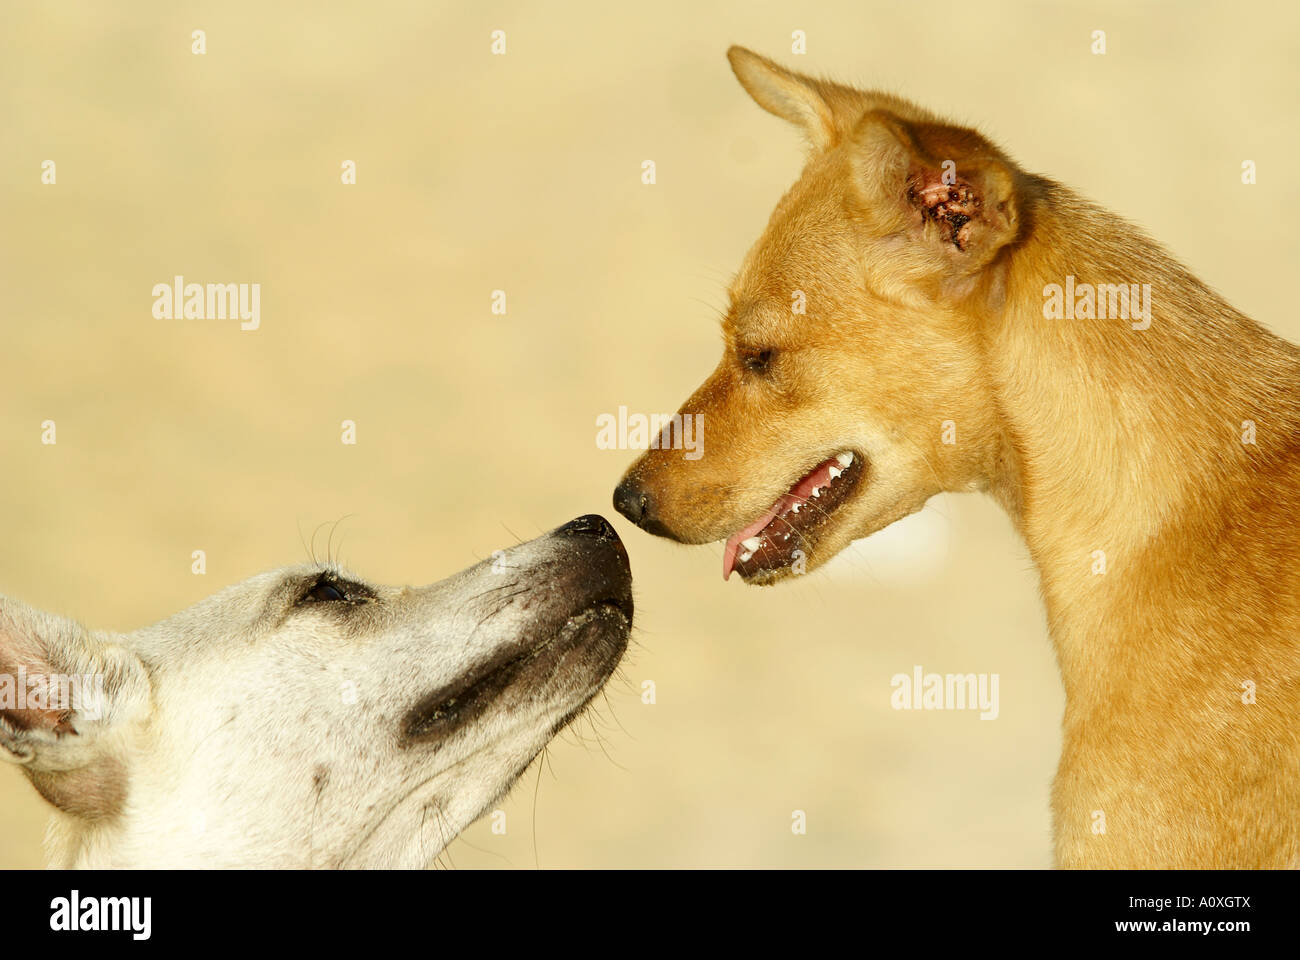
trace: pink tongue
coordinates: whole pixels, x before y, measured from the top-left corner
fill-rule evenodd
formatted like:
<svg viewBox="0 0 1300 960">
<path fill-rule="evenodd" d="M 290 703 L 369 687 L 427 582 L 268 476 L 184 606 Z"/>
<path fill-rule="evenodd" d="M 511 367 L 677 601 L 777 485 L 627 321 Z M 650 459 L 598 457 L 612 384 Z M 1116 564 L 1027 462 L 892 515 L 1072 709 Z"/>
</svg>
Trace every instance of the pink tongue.
<svg viewBox="0 0 1300 960">
<path fill-rule="evenodd" d="M 814 488 L 824 487 L 830 483 L 829 469 L 836 464 L 836 458 L 829 458 L 816 467 L 785 494 L 761 517 L 732 535 L 727 541 L 724 548 L 723 567 L 723 575 L 724 581 L 728 579 L 735 566 L 735 559 L 744 540 L 759 533 L 777 516 L 785 513 L 797 503 L 807 503 L 811 498 L 811 493 Z"/>
<path fill-rule="evenodd" d="M 756 534 L 765 527 L 781 512 L 778 508 L 783 500 L 790 495 L 786 494 L 771 508 L 760 518 L 731 536 L 727 541 L 724 549 L 723 566 L 723 575 L 724 581 L 728 580 L 730 575 L 734 568 L 735 561 L 741 542 Z"/>
</svg>

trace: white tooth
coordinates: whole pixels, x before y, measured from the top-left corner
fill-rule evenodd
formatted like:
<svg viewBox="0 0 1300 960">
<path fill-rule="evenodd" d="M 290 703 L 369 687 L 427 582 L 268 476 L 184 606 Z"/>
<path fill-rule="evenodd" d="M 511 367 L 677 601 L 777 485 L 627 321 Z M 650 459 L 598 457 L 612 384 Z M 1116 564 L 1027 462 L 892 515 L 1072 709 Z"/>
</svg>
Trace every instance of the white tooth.
<svg viewBox="0 0 1300 960">
<path fill-rule="evenodd" d="M 841 467 L 846 469 L 853 463 L 854 457 L 853 452 L 845 452 L 837 455 L 836 458 Z"/>
<path fill-rule="evenodd" d="M 747 562 L 752 558 L 753 554 L 752 552 L 743 552 L 739 557 L 739 562 Z"/>
<path fill-rule="evenodd" d="M 803 505 L 802 503 L 797 503 L 793 505 L 792 510 L 796 515 Z"/>
<path fill-rule="evenodd" d="M 761 538 L 757 536 L 753 536 L 741 542 L 741 546 L 746 550 L 752 552 L 757 550 L 761 545 Z"/>
<path fill-rule="evenodd" d="M 820 498 L 820 488 L 815 487 L 812 491 L 811 496 L 814 498 Z"/>
<path fill-rule="evenodd" d="M 831 480 L 835 479 L 842 475 L 842 471 L 835 467 L 830 467 L 828 473 Z"/>
</svg>

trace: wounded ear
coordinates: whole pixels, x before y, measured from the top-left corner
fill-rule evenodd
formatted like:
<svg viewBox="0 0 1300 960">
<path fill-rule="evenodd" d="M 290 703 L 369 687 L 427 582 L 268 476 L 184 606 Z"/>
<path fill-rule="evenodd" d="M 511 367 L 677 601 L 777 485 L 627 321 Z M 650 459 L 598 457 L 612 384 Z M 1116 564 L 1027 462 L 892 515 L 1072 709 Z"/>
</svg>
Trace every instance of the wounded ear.
<svg viewBox="0 0 1300 960">
<path fill-rule="evenodd" d="M 743 47 L 733 46 L 726 52 L 733 71 L 744 88 L 758 104 L 768 111 L 800 127 L 814 148 L 824 148 L 832 142 L 835 132 L 833 112 L 826 96 L 826 84 L 783 68 L 771 61 Z"/>
<path fill-rule="evenodd" d="M 140 660 L 70 620 L 36 611 L 0 596 L 0 759 L 20 765 L 44 798 L 69 813 L 87 817 L 109 816 L 125 796 L 125 779 L 112 734 L 125 726 L 124 720 L 148 699 L 148 681 Z"/>
<path fill-rule="evenodd" d="M 962 128 L 927 123 L 910 124 L 882 111 L 865 116 L 856 131 L 856 179 L 864 194 L 866 209 L 883 233 L 900 233 L 917 242 L 916 249 L 946 269 L 968 274 L 990 263 L 1002 248 L 1018 238 L 1023 218 L 1016 167 L 976 133 Z"/>
</svg>

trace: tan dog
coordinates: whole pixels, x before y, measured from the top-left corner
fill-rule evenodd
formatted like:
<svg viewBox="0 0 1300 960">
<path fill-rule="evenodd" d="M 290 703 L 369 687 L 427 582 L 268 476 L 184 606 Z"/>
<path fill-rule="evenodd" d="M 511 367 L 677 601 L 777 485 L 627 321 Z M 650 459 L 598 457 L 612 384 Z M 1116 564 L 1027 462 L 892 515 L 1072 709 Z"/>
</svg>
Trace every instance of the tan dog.
<svg viewBox="0 0 1300 960">
<path fill-rule="evenodd" d="M 850 543 L 916 510 L 939 491 L 987 491 L 1010 513 L 1036 561 L 1065 690 L 1064 749 L 1053 791 L 1056 858 L 1064 866 L 1279 867 L 1300 864 L 1300 353 L 1228 305 L 1137 228 L 1047 179 L 1023 171 L 988 141 L 902 100 L 803 77 L 741 48 L 728 54 L 740 83 L 763 108 L 801 127 L 812 149 L 801 179 L 785 194 L 731 286 L 723 361 L 681 409 L 708 421 L 702 458 L 689 461 L 667 441 L 635 462 L 615 493 L 615 507 L 648 531 L 691 544 L 726 539 L 724 577 L 734 569 L 749 583 L 773 583 L 823 563 Z"/>
</svg>

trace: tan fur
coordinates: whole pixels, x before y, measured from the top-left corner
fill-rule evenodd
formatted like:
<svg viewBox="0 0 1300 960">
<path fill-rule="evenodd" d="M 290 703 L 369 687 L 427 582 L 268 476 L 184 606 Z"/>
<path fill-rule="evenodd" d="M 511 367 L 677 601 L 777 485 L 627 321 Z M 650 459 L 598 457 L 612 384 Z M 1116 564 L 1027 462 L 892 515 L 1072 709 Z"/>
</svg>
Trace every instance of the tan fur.
<svg viewBox="0 0 1300 960">
<path fill-rule="evenodd" d="M 1300 353 L 1235 310 L 1138 229 L 1050 180 L 1026 173 L 984 139 L 898 99 L 801 77 L 741 48 L 728 53 L 740 81 L 763 107 L 801 126 L 812 147 L 804 174 L 782 199 L 732 285 L 723 360 L 681 411 L 705 415 L 705 455 L 693 462 L 674 450 L 648 450 L 623 481 L 645 499 L 647 529 L 693 544 L 723 539 L 756 518 L 816 462 L 848 446 L 865 454 L 868 472 L 813 544 L 808 569 L 944 491 L 985 490 L 1003 505 L 1026 540 L 1037 567 L 1065 689 L 1064 748 L 1052 795 L 1057 863 L 1085 867 L 1279 867 L 1300 865 Z M 1121 319 L 1044 319 L 1044 288 L 1069 276 L 1081 283 L 1151 283 L 1152 323 L 1142 330 Z M 960 194 L 935 216 L 936 180 L 944 160 L 955 161 Z M 773 353 L 767 373 L 752 373 L 741 360 L 762 349 Z M 807 294 L 807 316 L 790 311 L 795 289 Z M 941 443 L 941 422 L 956 423 L 957 444 Z M 1247 419 L 1258 425 L 1255 445 L 1241 442 Z M 791 575 L 788 567 L 752 579 L 772 583 Z M 1105 551 L 1106 573 L 1094 573 L 1094 551 Z M 1254 683 L 1257 703 L 1243 703 L 1244 682 Z"/>
</svg>

